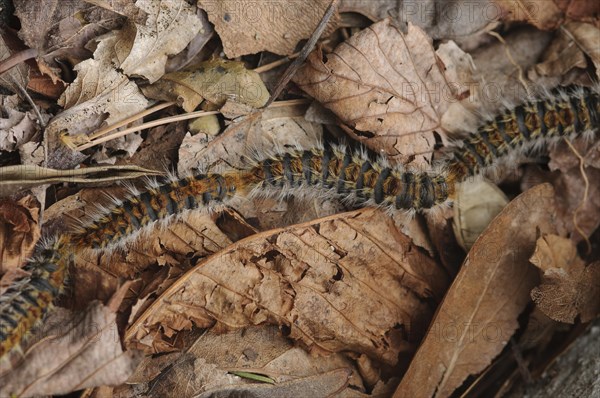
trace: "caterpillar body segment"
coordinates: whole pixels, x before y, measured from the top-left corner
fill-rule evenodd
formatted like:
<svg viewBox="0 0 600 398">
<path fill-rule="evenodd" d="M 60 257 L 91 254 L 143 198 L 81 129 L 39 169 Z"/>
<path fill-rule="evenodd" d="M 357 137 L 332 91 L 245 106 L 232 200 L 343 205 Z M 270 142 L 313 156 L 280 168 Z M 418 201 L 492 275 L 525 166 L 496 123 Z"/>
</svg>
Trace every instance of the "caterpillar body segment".
<svg viewBox="0 0 600 398">
<path fill-rule="evenodd" d="M 348 148 L 328 146 L 309 150 L 282 153 L 257 162 L 251 170 L 253 183 L 257 184 L 252 193 L 260 196 L 262 189 L 279 190 L 284 194 L 288 192 L 305 191 L 326 194 L 321 196 L 340 198 L 349 203 L 365 206 L 380 206 L 388 209 L 407 210 L 426 210 L 446 202 L 453 189 L 447 182 L 444 174 L 435 174 L 406 170 L 388 166 L 384 160 L 372 160 L 360 152 L 355 152 Z"/>
<path fill-rule="evenodd" d="M 12 349 L 18 348 L 28 335 L 30 331 L 46 314 L 52 308 L 53 302 L 63 291 L 68 272 L 68 268 L 71 255 L 67 236 L 62 236 L 43 245 L 39 253 L 26 264 L 23 268 L 29 275 L 12 283 L 0 298 L 0 359 Z"/>
<path fill-rule="evenodd" d="M 564 138 L 573 138 L 597 130 L 600 124 L 600 86 L 592 88 L 572 87 L 559 91 L 557 95 L 548 95 L 542 99 L 530 101 L 505 111 L 480 127 L 476 133 L 471 134 L 452 152 L 453 156 L 448 165 L 450 179 L 459 182 L 469 177 L 477 175 L 501 161 L 513 155 L 550 144 Z"/>
<path fill-rule="evenodd" d="M 122 200 L 116 200 L 112 207 L 100 209 L 99 214 L 78 228 L 71 236 L 70 240 L 73 247 L 81 249 L 85 248 L 104 249 L 120 245 L 134 237 L 145 228 L 157 222 L 166 220 L 190 210 L 205 208 L 216 202 L 224 202 L 236 195 L 237 186 L 242 186 L 243 175 L 238 173 L 200 175 L 166 182 L 162 184 L 154 183 L 144 193 L 133 189 L 130 196 Z"/>
</svg>

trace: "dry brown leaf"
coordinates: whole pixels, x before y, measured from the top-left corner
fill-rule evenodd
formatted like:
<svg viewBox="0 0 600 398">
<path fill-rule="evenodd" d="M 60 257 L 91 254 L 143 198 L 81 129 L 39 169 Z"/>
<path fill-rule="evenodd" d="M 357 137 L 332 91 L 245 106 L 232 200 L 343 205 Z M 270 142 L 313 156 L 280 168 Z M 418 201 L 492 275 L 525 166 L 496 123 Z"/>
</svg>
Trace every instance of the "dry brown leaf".
<svg viewBox="0 0 600 398">
<path fill-rule="evenodd" d="M 549 166 L 551 170 L 560 170 L 560 174 L 551 176 L 553 184 L 557 193 L 558 224 L 560 235 L 567 235 L 577 242 L 583 239 L 581 232 L 587 237 L 600 226 L 600 161 L 600 142 L 588 143 L 580 139 L 573 143 L 574 150 L 566 144 L 557 146 L 550 151 L 550 159 Z M 582 174 L 579 165 L 578 155 L 583 157 L 586 166 L 584 170 L 586 178 Z M 589 184 L 586 199 L 586 179 Z"/>
<path fill-rule="evenodd" d="M 180 101 L 184 110 L 191 113 L 204 100 L 209 101 L 213 108 L 223 106 L 228 100 L 258 108 L 263 106 L 269 98 L 269 94 L 258 73 L 247 69 L 242 62 L 229 61 L 220 59 L 216 59 L 200 63 L 194 72 L 175 72 L 164 75 L 160 80 L 150 86 L 143 88 L 144 94 L 148 97 L 168 101 Z"/>
<path fill-rule="evenodd" d="M 580 47 L 576 45 L 568 34 L 559 34 L 550 44 L 543 55 L 542 61 L 533 67 L 532 69 L 537 75 L 545 77 L 559 76 L 563 76 L 573 69 L 578 68 L 585 69 L 587 66 L 587 61 L 584 53 Z M 565 30 L 569 24 L 566 24 L 562 26 Z"/>
<path fill-rule="evenodd" d="M 310 38 L 332 0 L 295 1 L 281 0 L 268 1 L 208 0 L 199 0 L 199 4 L 207 13 L 210 21 L 214 24 L 223 44 L 223 51 L 228 58 L 233 58 L 266 50 L 279 55 L 289 55 L 293 53 L 299 40 Z M 338 22 L 338 17 L 336 13 L 331 19 L 325 32 L 324 37 L 332 32 Z"/>
<path fill-rule="evenodd" d="M 155 0 L 138 0 L 135 5 L 148 14 L 145 24 L 131 23 L 124 29 L 116 33 L 117 40 L 114 47 L 123 73 L 129 76 L 140 76 L 145 78 L 151 83 L 157 81 L 165 72 L 165 67 L 168 56 L 180 53 L 197 34 L 202 26 L 200 19 L 196 16 L 195 9 L 184 0 L 171 0 L 167 1 Z"/>
<path fill-rule="evenodd" d="M 61 395 L 85 388 L 103 385 L 115 385 L 125 382 L 137 365 L 140 358 L 139 352 L 131 350 L 123 352 L 115 321 L 115 312 L 97 302 L 89 306 L 85 313 L 73 313 L 65 309 L 59 308 L 51 313 L 42 326 L 31 338 L 35 343 L 25 352 L 21 363 L 9 370 L 4 362 L 0 367 L 0 395 L 4 396 Z"/>
<path fill-rule="evenodd" d="M 15 15 L 19 17 L 21 25 L 19 36 L 29 47 L 37 49 L 43 64 L 57 66 L 55 59 L 68 59 L 74 64 L 89 57 L 90 51 L 84 47 L 90 40 L 112 29 L 119 27 L 124 19 L 113 13 L 91 5 L 82 0 L 71 0 L 67 2 L 59 0 L 41 0 L 33 2 L 26 0 L 14 0 L 15 10 Z M 59 69 L 52 68 L 51 74 L 55 74 Z"/>
<path fill-rule="evenodd" d="M 542 30 L 551 30 L 555 29 L 561 24 L 564 19 L 564 15 L 554 0 L 493 0 L 500 9 L 502 20 L 507 21 L 526 22 Z"/>
<path fill-rule="evenodd" d="M 529 260 L 543 272 L 542 283 L 531 291 L 531 296 L 539 308 L 549 317 L 557 321 L 568 323 L 574 323 L 576 317 L 581 316 L 582 322 L 588 322 L 600 314 L 600 262 L 591 263 L 586 267 L 583 260 L 578 256 L 575 244 L 569 239 L 554 235 L 547 235 L 538 239 L 536 250 Z"/>
<path fill-rule="evenodd" d="M 305 224 L 259 234 L 243 240 L 201 263 L 169 288 L 128 330 L 129 340 L 153 351 L 162 337 L 157 334 L 158 328 L 177 330 L 191 327 L 192 320 L 198 327 L 214 327 L 218 330 L 232 330 L 253 325 L 271 324 L 289 327 L 289 336 L 301 342 L 315 352 L 330 352 L 351 351 L 368 354 L 371 358 L 391 364 L 397 363 L 398 355 L 413 349 L 412 338 L 418 338 L 418 328 L 427 325 L 433 310 L 426 298 L 440 299 L 448 282 L 447 275 L 434 261 L 410 243 L 410 239 L 402 235 L 390 219 L 380 211 L 371 209 L 328 217 Z"/>
<path fill-rule="evenodd" d="M 20 93 L 20 90 L 15 86 L 19 85 L 23 88 L 27 87 L 29 79 L 29 68 L 26 63 L 22 62 L 21 63 L 0 75 L 0 86 L 8 89 L 15 93 Z M 5 41 L 4 37 L 0 34 L 0 60 L 4 60 L 11 56 L 11 52 Z"/>
<path fill-rule="evenodd" d="M 578 48 L 585 52 L 585 53 L 592 61 L 596 70 L 596 77 L 600 79 L 600 30 L 598 27 L 591 24 L 578 22 L 569 22 L 564 25 L 564 29 L 569 32 Z M 599 6 L 597 2 L 595 6 Z M 597 13 L 600 14 L 600 9 Z"/>
<path fill-rule="evenodd" d="M 394 396 L 399 397 L 448 397 L 469 375 L 481 372 L 504 347 L 518 326 L 517 318 L 529 301 L 529 292 L 537 281 L 535 269 L 528 264 L 528 260 L 535 247 L 538 231 L 553 233 L 554 192 L 550 185 L 546 184 L 531 189 L 510 202 L 476 241 L 440 307 L 427 334 Z"/>
<path fill-rule="evenodd" d="M 453 89 L 448 84 L 443 65 L 435 53 L 430 38 L 419 28 L 409 23 L 408 34 L 403 34 L 386 19 L 365 29 L 338 46 L 332 54 L 323 54 L 320 49 L 310 54 L 306 63 L 294 77 L 294 81 L 305 91 L 334 112 L 348 127 L 351 134 L 372 148 L 385 151 L 390 159 L 407 163 L 413 154 L 427 154 L 417 156 L 417 164 L 426 164 L 435 143 L 433 131 L 440 128 L 441 117 L 454 97 Z"/>
<path fill-rule="evenodd" d="M 29 195 L 20 199 L 16 202 L 11 200 L 0 200 L 0 276 L 8 271 L 22 266 L 27 258 L 32 254 L 35 244 L 41 236 L 40 227 L 38 223 L 40 206 L 33 196 Z"/>
</svg>

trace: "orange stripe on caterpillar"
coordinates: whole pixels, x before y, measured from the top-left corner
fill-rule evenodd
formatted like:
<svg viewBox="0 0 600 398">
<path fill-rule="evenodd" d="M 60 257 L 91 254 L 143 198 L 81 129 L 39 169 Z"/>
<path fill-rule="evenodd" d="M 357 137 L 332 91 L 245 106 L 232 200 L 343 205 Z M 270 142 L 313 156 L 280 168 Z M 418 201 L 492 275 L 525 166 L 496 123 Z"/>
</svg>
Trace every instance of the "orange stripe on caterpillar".
<svg viewBox="0 0 600 398">
<path fill-rule="evenodd" d="M 451 180 L 460 181 L 478 174 L 512 154 L 537 148 L 543 145 L 558 141 L 562 138 L 572 138 L 597 129 L 600 122 L 600 88 L 569 87 L 560 91 L 555 95 L 550 95 L 538 100 L 530 101 L 503 112 L 480 127 L 476 133 L 470 135 L 462 142 L 462 146 L 453 151 L 453 159 L 449 161 L 448 167 Z"/>
<path fill-rule="evenodd" d="M 14 281 L 0 298 L 0 359 L 12 350 L 19 348 L 31 330 L 45 315 L 51 309 L 54 299 L 62 293 L 67 275 L 70 255 L 66 237 L 62 236 L 51 242 L 44 244 L 38 254 L 25 265 L 22 269 L 30 273 L 27 277 Z"/>
</svg>

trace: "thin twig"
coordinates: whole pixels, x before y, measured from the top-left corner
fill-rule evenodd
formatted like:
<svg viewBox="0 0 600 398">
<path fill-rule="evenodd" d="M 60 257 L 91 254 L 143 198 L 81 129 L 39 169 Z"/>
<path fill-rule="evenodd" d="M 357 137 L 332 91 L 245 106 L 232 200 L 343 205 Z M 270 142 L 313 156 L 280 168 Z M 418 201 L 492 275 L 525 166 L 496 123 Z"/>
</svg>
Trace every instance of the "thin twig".
<svg viewBox="0 0 600 398">
<path fill-rule="evenodd" d="M 263 108 L 267 107 L 277 99 L 283 90 L 314 48 L 318 40 L 324 31 L 329 21 L 333 15 L 340 0 L 332 0 L 329 6 L 319 24 L 309 39 L 300 52 L 299 56 L 290 65 L 279 80 L 274 91 Z"/>
<path fill-rule="evenodd" d="M 13 54 L 0 62 L 0 74 L 1 74 L 11 69 L 21 63 L 29 59 L 34 58 L 38 55 L 38 51 L 35 49 L 27 49 L 14 54 Z"/>
<path fill-rule="evenodd" d="M 21 84 L 13 78 L 12 78 L 14 86 L 18 89 L 23 96 L 31 106 L 38 120 L 39 125 L 44 129 L 46 125 L 41 114 L 41 113 L 31 97 L 30 96 L 25 88 L 23 88 Z"/>
<path fill-rule="evenodd" d="M 261 66 L 254 69 L 254 72 L 259 73 L 263 73 L 269 71 L 286 63 L 287 63 L 296 58 L 301 54 L 298 52 L 285 57 L 278 60 Z"/>
<path fill-rule="evenodd" d="M 75 150 L 81 151 L 102 143 L 133 133 L 149 128 L 180 121 L 187 120 L 212 115 L 220 114 L 220 111 L 197 111 L 194 112 L 168 117 L 139 125 L 107 135 L 102 138 L 97 139 L 76 147 Z M 308 103 L 308 100 L 304 99 L 297 99 L 295 100 L 281 101 L 271 104 L 270 108 L 289 106 Z M 105 127 L 104 131 L 111 131 L 115 129 L 115 125 Z M 116 123 L 122 126 L 122 122 Z M 93 135 L 98 135 L 98 132 Z"/>
<path fill-rule="evenodd" d="M 512 64 L 518 70 L 519 81 L 527 91 L 528 95 L 531 95 L 529 88 L 529 86 L 526 81 L 524 75 L 522 67 L 517 63 L 513 56 L 508 44 L 502 36 L 496 32 L 488 32 L 488 34 L 494 37 L 500 41 L 505 47 L 505 51 L 507 56 Z"/>
<path fill-rule="evenodd" d="M 105 128 L 97 131 L 89 136 L 89 139 L 92 140 L 97 138 L 119 128 L 153 113 L 166 108 L 175 104 L 175 102 L 165 102 L 131 116 Z"/>
<path fill-rule="evenodd" d="M 582 209 L 586 205 L 589 194 L 589 186 L 590 188 L 589 180 L 585 171 L 585 160 L 584 158 L 567 138 L 563 138 L 566 142 L 579 161 L 579 167 L 581 175 L 584 181 L 585 186 L 584 191 L 584 198 L 580 202 L 577 207 L 573 215 L 573 219 L 574 227 L 579 234 L 583 237 L 586 243 L 587 249 L 587 254 L 589 255 L 592 249 L 589 239 L 585 233 L 579 225 L 577 220 L 578 214 Z"/>
</svg>

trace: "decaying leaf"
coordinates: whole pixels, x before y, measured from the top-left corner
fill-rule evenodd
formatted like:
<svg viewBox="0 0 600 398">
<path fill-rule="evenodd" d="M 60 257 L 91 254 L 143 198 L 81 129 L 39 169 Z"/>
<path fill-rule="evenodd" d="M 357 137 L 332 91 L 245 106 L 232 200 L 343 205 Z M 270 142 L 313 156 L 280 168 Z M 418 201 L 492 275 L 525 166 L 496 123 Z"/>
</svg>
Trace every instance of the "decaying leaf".
<svg viewBox="0 0 600 398">
<path fill-rule="evenodd" d="M 14 1 L 15 13 L 19 18 L 22 27 L 18 34 L 29 47 L 37 49 L 42 63 L 47 66 L 52 65 L 57 66 L 55 59 L 69 59 L 75 63 L 90 56 L 90 51 L 84 47 L 90 40 L 112 29 L 119 27 L 124 20 L 116 14 L 93 6 L 82 0 L 71 0 L 67 2 L 59 0 L 42 0 L 33 2 L 25 0 Z M 56 70 L 48 70 L 49 74 L 55 75 Z"/>
<path fill-rule="evenodd" d="M 331 352 L 350 351 L 364 353 L 376 360 L 391 364 L 397 363 L 399 354 L 407 355 L 414 347 L 410 341 L 419 335 L 418 328 L 428 324 L 433 310 L 425 298 L 440 299 L 448 282 L 445 272 L 436 266 L 432 259 L 411 244 L 386 215 L 376 210 L 364 210 L 329 217 L 293 227 L 261 233 L 241 241 L 201 263 L 182 277 L 156 300 L 130 328 L 128 334 L 130 342 L 154 352 L 161 338 L 159 330 L 177 331 L 190 328 L 194 324 L 200 327 L 212 327 L 216 330 L 233 330 L 253 325 L 269 324 L 280 325 L 289 330 L 289 337 L 298 340 L 314 352 Z"/>
<path fill-rule="evenodd" d="M 310 38 L 332 0 L 296 1 L 281 0 L 241 2 L 237 0 L 199 0 L 199 4 L 207 13 L 222 41 L 225 54 L 230 59 L 244 55 L 256 53 L 265 50 L 282 55 L 292 54 L 299 40 Z M 325 34 L 331 33 L 336 25 L 338 19 L 335 15 L 330 21 Z"/>
<path fill-rule="evenodd" d="M 375 150 L 384 150 L 391 159 L 406 162 L 413 159 L 410 155 L 419 154 L 417 164 L 422 165 L 431 157 L 430 153 L 435 143 L 433 131 L 440 128 L 441 116 L 456 96 L 444 73 L 444 66 L 436 55 L 429 37 L 419 28 L 409 23 L 408 33 L 404 34 L 387 19 L 365 29 L 338 46 L 332 54 L 323 54 L 321 49 L 315 50 L 295 76 L 294 81 L 305 91 L 334 112 L 348 127 L 350 133 Z"/>
<path fill-rule="evenodd" d="M 43 325 L 32 337 L 33 345 L 25 352 L 20 365 L 8 370 L 4 361 L 0 366 L 0 396 L 23 396 L 63 394 L 89 387 L 105 385 L 115 385 L 125 382 L 141 358 L 138 352 L 131 350 L 124 352 L 121 347 L 120 340 L 115 321 L 115 313 L 107 307 L 96 301 L 83 313 L 76 313 L 60 308 L 52 312 Z"/>
<path fill-rule="evenodd" d="M 212 108 L 223 106 L 228 99 L 255 108 L 262 107 L 269 98 L 269 94 L 260 77 L 256 72 L 246 69 L 242 62 L 228 61 L 219 58 L 199 64 L 194 72 L 175 72 L 164 75 L 161 79 L 152 85 L 144 88 L 143 92 L 147 97 L 169 101 L 180 101 L 184 110 L 188 112 L 193 111 L 204 99 L 211 103 Z"/>
<path fill-rule="evenodd" d="M 592 61 L 596 69 L 596 77 L 600 79 L 600 47 L 599 45 L 600 29 L 592 24 L 579 22 L 569 22 L 564 25 L 564 29 L 568 32 L 573 40 L 575 45 L 583 51 Z M 598 11 L 600 14 L 600 9 Z"/>
<path fill-rule="evenodd" d="M 123 74 L 130 76 L 140 76 L 145 78 L 151 83 L 157 81 L 165 72 L 165 66 L 168 56 L 180 53 L 196 35 L 201 28 L 201 20 L 196 16 L 195 9 L 184 0 L 171 0 L 167 1 L 155 0 L 138 0 L 135 5 L 148 14 L 145 25 L 132 24 L 117 33 L 117 41 L 115 47 Z"/>
<path fill-rule="evenodd" d="M 39 203 L 31 196 L 26 196 L 15 202 L 11 200 L 0 200 L 0 275 L 1 275 L 12 269 L 22 266 L 25 260 L 32 254 L 34 246 L 41 234 L 39 223 Z"/>
<path fill-rule="evenodd" d="M 538 239 L 536 250 L 530 260 L 536 266 L 543 271 L 542 283 L 531 291 L 531 296 L 539 308 L 549 317 L 557 321 L 569 323 L 574 323 L 576 317 L 580 315 L 582 322 L 588 322 L 600 314 L 600 262 L 596 262 L 586 266 L 583 260 L 578 256 L 576 247 L 571 240 L 555 235 L 546 235 Z"/>
<path fill-rule="evenodd" d="M 529 292 L 536 282 L 536 273 L 534 268 L 528 265 L 528 260 L 535 247 L 538 231 L 550 233 L 556 230 L 553 224 L 554 192 L 547 183 L 527 191 L 512 201 L 495 219 L 474 244 L 457 276 L 439 308 L 427 334 L 394 396 L 399 397 L 448 397 L 469 375 L 481 372 L 504 347 L 518 326 L 517 318 L 529 300 Z"/>
</svg>

